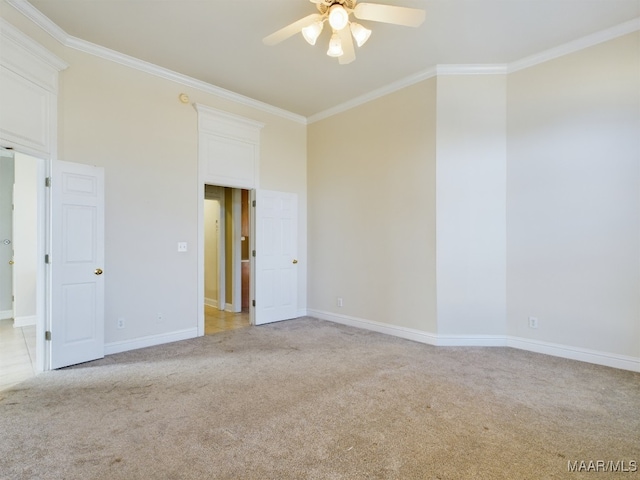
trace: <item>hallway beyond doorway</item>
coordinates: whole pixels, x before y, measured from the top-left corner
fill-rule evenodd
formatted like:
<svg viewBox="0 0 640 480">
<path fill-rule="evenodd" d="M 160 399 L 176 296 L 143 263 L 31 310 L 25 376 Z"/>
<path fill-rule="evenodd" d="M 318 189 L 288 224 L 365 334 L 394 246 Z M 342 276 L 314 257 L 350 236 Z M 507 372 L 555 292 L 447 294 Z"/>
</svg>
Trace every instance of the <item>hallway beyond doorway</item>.
<svg viewBox="0 0 640 480">
<path fill-rule="evenodd" d="M 224 311 L 210 306 L 205 306 L 205 335 L 210 335 L 229 330 L 248 327 L 250 326 L 249 312 L 248 310 L 236 313 Z"/>
</svg>

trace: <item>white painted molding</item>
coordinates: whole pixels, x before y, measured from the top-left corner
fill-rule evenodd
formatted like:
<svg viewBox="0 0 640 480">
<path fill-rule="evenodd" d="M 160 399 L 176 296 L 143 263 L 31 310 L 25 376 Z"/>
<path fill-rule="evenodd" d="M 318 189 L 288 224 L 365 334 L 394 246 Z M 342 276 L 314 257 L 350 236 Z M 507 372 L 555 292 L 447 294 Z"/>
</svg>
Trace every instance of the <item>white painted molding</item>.
<svg viewBox="0 0 640 480">
<path fill-rule="evenodd" d="M 315 318 L 364 329 L 436 346 L 461 346 L 508 347 L 574 360 L 610 367 L 638 372 L 640 372 L 640 358 L 620 355 L 565 345 L 542 342 L 516 337 L 497 335 L 441 335 L 414 329 L 403 327 L 311 309 L 308 309 L 308 315 Z"/>
<path fill-rule="evenodd" d="M 260 139 L 260 131 L 264 128 L 265 124 L 248 118 L 210 107 L 205 105 L 194 103 L 193 105 L 199 115 L 198 130 L 205 133 L 220 135 L 228 138 L 232 138 L 253 143 L 259 143 Z"/>
<path fill-rule="evenodd" d="M 13 311 L 11 310 L 3 310 L 5 311 L 0 311 L 0 320 L 11 319 L 13 316 Z"/>
<path fill-rule="evenodd" d="M 640 29 L 640 17 L 639 17 L 613 27 L 581 38 L 567 43 L 524 58 L 510 63 L 508 66 L 508 73 L 512 73 L 524 69 L 549 61 L 562 56 L 576 52 L 636 31 Z"/>
<path fill-rule="evenodd" d="M 433 77 L 437 76 L 436 68 L 430 68 L 414 75 L 409 76 L 392 83 L 388 85 L 364 94 L 349 101 L 326 110 L 313 115 L 307 118 L 307 123 L 310 124 L 333 116 L 387 95 L 412 85 Z"/>
<path fill-rule="evenodd" d="M 451 75 L 502 75 L 507 74 L 508 66 L 505 64 L 470 64 L 466 65 L 462 64 L 449 64 L 445 65 L 436 65 L 436 71 L 438 76 Z"/>
<path fill-rule="evenodd" d="M 25 0 L 7 0 L 8 3 L 63 45 L 137 70 L 192 88 L 274 115 L 302 124 L 306 124 L 305 117 L 216 86 L 136 58 L 72 36 L 68 34 Z"/>
<path fill-rule="evenodd" d="M 219 300 L 206 297 L 204 303 L 205 305 L 213 308 L 217 308 L 218 304 L 218 301 Z"/>
<path fill-rule="evenodd" d="M 322 311 L 311 309 L 307 309 L 309 316 L 341 324 L 386 334 L 422 343 L 433 345 L 437 345 L 438 338 L 436 334 L 409 328 L 387 324 L 379 322 Z"/>
<path fill-rule="evenodd" d="M 36 57 L 42 62 L 46 64 L 54 70 L 61 71 L 65 69 L 69 66 L 66 62 L 50 52 L 41 45 L 26 35 L 21 31 L 0 17 L 0 34 L 7 39 L 9 39 Z"/>
<path fill-rule="evenodd" d="M 640 17 L 606 30 L 592 34 L 576 40 L 519 60 L 506 64 L 441 65 L 430 68 L 381 88 L 365 94 L 349 101 L 313 115 L 307 118 L 307 123 L 310 124 L 325 119 L 419 82 L 440 75 L 462 75 L 507 74 L 533 66 L 613 39 L 623 35 L 631 33 L 640 29 Z"/>
<path fill-rule="evenodd" d="M 510 73 L 539 64 L 570 53 L 640 30 L 640 17 L 603 31 L 595 33 L 525 58 L 512 62 L 507 65 L 437 65 L 355 98 L 349 101 L 313 115 L 308 118 L 193 78 L 80 39 L 68 34 L 33 6 L 26 0 L 5 0 L 12 6 L 63 45 L 184 85 L 232 101 L 302 124 L 309 124 L 325 119 L 419 82 L 438 75 L 460 75 L 501 74 Z"/>
<path fill-rule="evenodd" d="M 516 337 L 507 337 L 507 346 L 523 350 L 574 360 L 610 367 L 638 372 L 640 372 L 640 358 L 620 355 L 611 353 L 552 343 Z"/>
<path fill-rule="evenodd" d="M 109 355 L 137 349 L 169 343 L 197 337 L 197 328 L 192 328 L 161 334 L 138 338 L 131 340 L 122 341 L 105 344 L 105 348 L 104 351 L 105 355 Z"/>
<path fill-rule="evenodd" d="M 16 317 L 14 320 L 14 328 L 18 328 L 30 326 L 35 326 L 37 321 L 37 316 L 35 315 L 31 315 L 33 316 L 26 316 Z"/>
</svg>

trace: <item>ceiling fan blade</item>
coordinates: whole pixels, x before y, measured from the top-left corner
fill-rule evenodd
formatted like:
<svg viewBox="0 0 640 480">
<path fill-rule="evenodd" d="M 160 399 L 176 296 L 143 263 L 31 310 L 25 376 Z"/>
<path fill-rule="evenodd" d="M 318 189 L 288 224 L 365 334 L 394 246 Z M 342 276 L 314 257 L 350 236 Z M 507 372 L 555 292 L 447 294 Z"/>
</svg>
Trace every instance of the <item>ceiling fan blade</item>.
<svg viewBox="0 0 640 480">
<path fill-rule="evenodd" d="M 311 14 L 267 36 L 263 38 L 263 43 L 266 45 L 271 46 L 281 42 L 301 31 L 305 27 L 322 18 L 322 15 L 318 14 Z"/>
<path fill-rule="evenodd" d="M 339 64 L 343 65 L 348 64 L 354 61 L 356 59 L 354 45 L 350 30 L 349 28 L 344 28 L 338 32 L 340 37 L 343 51 L 343 55 L 339 57 Z"/>
<path fill-rule="evenodd" d="M 425 10 L 388 5 L 368 3 L 358 3 L 354 10 L 354 16 L 359 19 L 393 24 L 407 26 L 416 27 L 423 23 L 425 16 Z"/>
</svg>

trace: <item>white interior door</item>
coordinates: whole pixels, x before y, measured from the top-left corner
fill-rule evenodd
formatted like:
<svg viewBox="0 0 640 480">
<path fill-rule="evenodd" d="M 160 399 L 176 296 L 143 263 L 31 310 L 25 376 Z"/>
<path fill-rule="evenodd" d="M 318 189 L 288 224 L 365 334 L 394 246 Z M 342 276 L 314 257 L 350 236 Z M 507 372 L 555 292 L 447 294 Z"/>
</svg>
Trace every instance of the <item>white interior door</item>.
<svg viewBox="0 0 640 480">
<path fill-rule="evenodd" d="M 255 291 L 254 323 L 258 325 L 297 317 L 297 194 L 262 190 L 254 190 L 255 202 Z"/>
<path fill-rule="evenodd" d="M 52 208 L 51 311 L 50 329 L 51 333 L 50 354 L 51 369 L 59 368 L 104 357 L 104 237 L 104 169 L 97 167 L 54 160 L 53 165 L 51 190 Z"/>
</svg>

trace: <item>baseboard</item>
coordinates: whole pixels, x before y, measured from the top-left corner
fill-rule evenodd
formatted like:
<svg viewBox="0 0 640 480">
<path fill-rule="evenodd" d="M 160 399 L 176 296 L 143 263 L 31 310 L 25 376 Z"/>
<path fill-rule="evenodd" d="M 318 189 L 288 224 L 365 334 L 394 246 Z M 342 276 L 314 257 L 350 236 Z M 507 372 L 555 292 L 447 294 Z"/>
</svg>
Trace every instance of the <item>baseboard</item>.
<svg viewBox="0 0 640 480">
<path fill-rule="evenodd" d="M 576 347 L 539 341 L 516 337 L 507 337 L 507 346 L 515 348 L 559 357 L 574 360 L 610 367 L 638 372 L 640 372 L 640 358 L 621 355 Z"/>
<path fill-rule="evenodd" d="M 197 328 L 192 328 L 188 329 L 182 330 L 167 333 L 138 338 L 130 340 L 108 343 L 104 345 L 105 355 L 114 354 L 136 349 L 159 345 L 187 339 L 194 338 L 198 336 Z"/>
<path fill-rule="evenodd" d="M 326 320 L 341 324 L 355 327 L 373 331 L 432 345 L 437 345 L 437 335 L 431 333 L 410 328 L 392 325 L 374 321 L 316 310 L 311 309 L 307 309 L 308 315 L 319 319 Z"/>
<path fill-rule="evenodd" d="M 7 310 L 3 311 L 0 311 L 0 320 L 10 319 L 13 318 L 13 310 Z"/>
<path fill-rule="evenodd" d="M 308 315 L 320 319 L 390 335 L 436 346 L 474 346 L 495 347 L 504 346 L 579 361 L 636 372 L 640 372 L 640 358 L 627 356 L 570 346 L 532 340 L 516 337 L 496 335 L 443 335 L 352 317 L 312 309 L 308 309 Z"/>
<path fill-rule="evenodd" d="M 206 296 L 204 301 L 205 305 L 211 307 L 216 308 L 218 307 L 218 303 L 217 299 L 206 298 Z"/>
<path fill-rule="evenodd" d="M 297 314 L 297 318 L 299 318 L 304 317 L 309 315 L 307 310 L 306 308 L 304 309 L 298 309 Z"/>
<path fill-rule="evenodd" d="M 37 316 L 35 315 L 31 315 L 33 316 L 27 316 L 15 317 L 14 322 L 14 328 L 17 328 L 29 326 L 35 326 L 37 321 Z"/>
</svg>

